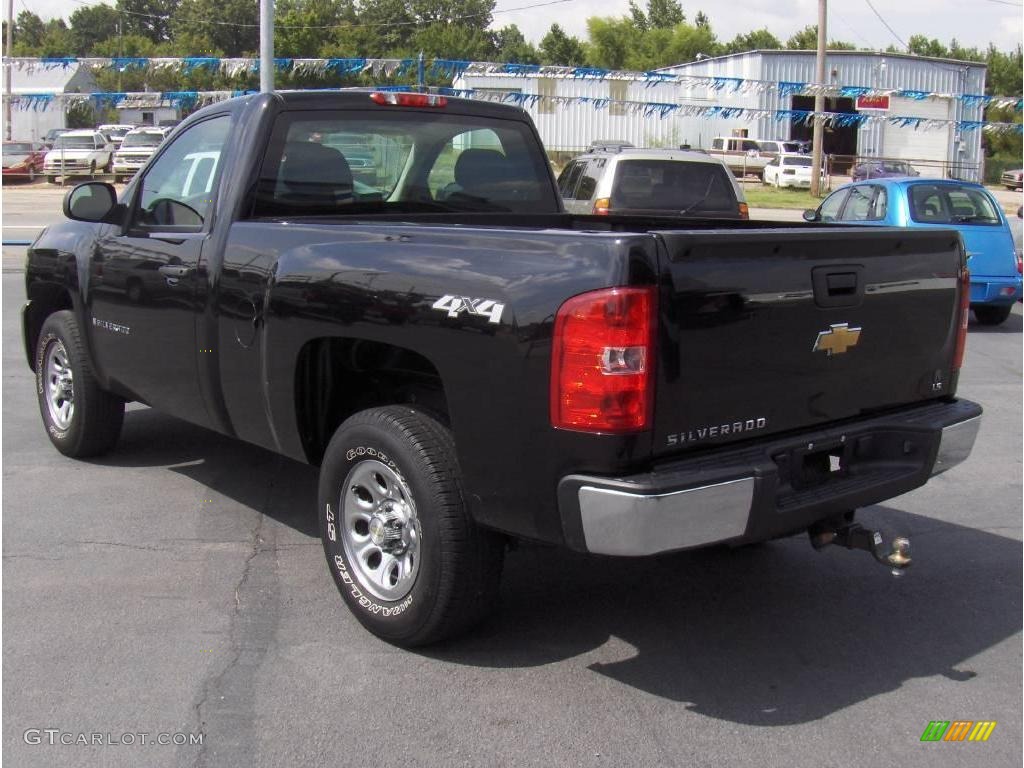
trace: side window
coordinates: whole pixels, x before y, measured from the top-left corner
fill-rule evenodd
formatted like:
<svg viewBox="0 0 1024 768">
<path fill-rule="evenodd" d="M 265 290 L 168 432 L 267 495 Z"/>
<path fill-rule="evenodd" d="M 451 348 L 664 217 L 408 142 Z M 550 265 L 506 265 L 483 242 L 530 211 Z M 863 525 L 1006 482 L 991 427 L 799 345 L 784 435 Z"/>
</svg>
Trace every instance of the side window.
<svg viewBox="0 0 1024 768">
<path fill-rule="evenodd" d="M 179 135 L 148 170 L 143 180 L 134 215 L 134 224 L 143 228 L 158 229 L 172 228 L 176 231 L 201 231 L 213 207 L 216 180 L 222 169 L 221 157 L 230 127 L 230 116 L 224 115 L 198 123 Z"/>
<path fill-rule="evenodd" d="M 872 187 L 868 186 L 864 187 L 852 187 L 849 194 L 849 199 L 844 208 L 840 220 L 843 221 L 865 221 L 870 219 L 872 192 Z"/>
<path fill-rule="evenodd" d="M 576 195 L 578 200 L 589 200 L 594 194 L 601 171 L 605 164 L 605 160 L 591 160 L 587 164 L 582 176 L 580 182 Z"/>
<path fill-rule="evenodd" d="M 822 204 L 819 209 L 820 220 L 824 222 L 833 222 L 837 220 L 840 211 L 848 195 L 849 190 L 844 189 L 836 192 L 829 196 Z"/>
<path fill-rule="evenodd" d="M 761 151 L 773 153 L 779 152 L 779 148 L 777 143 L 768 141 L 769 142 L 761 142 L 759 146 L 760 146 Z"/>
<path fill-rule="evenodd" d="M 885 188 L 880 186 L 875 188 L 875 194 L 873 202 L 871 220 L 884 220 L 887 214 L 887 193 Z"/>
<path fill-rule="evenodd" d="M 713 140 L 712 149 L 718 150 L 722 150 L 724 147 L 724 143 L 722 139 L 718 138 Z"/>
<path fill-rule="evenodd" d="M 759 145 L 755 141 L 751 140 L 744 140 L 741 145 L 741 149 L 746 152 L 747 151 L 759 151 L 760 149 Z"/>
<path fill-rule="evenodd" d="M 574 194 L 581 174 L 583 169 L 584 163 L 579 161 L 571 161 L 563 170 L 558 179 L 558 186 L 560 195 L 565 199 L 575 199 Z"/>
</svg>

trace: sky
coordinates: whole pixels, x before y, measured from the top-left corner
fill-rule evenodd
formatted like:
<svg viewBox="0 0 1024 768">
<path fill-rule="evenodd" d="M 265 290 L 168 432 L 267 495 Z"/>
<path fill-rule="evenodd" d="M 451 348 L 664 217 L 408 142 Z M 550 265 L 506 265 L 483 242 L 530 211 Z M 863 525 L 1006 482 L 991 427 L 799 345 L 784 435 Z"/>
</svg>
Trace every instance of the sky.
<svg viewBox="0 0 1024 768">
<path fill-rule="evenodd" d="M 829 4 L 828 30 L 830 39 L 842 39 L 858 46 L 883 49 L 890 45 L 900 46 L 897 36 L 905 42 L 911 35 L 922 34 L 948 44 L 953 37 L 966 47 L 986 48 L 991 41 L 1001 50 L 1011 50 L 1021 42 L 1024 31 L 1024 0 L 870 0 L 832 0 Z M 719 40 L 729 40 L 737 34 L 765 27 L 784 42 L 792 34 L 807 25 L 816 24 L 818 0 L 706 0 L 702 3 L 684 0 L 681 4 L 689 21 L 702 9 Z M 629 0 L 560 0 L 541 7 L 513 10 L 545 0 L 497 0 L 493 27 L 516 23 L 530 42 L 538 43 L 552 23 L 558 23 L 569 33 L 584 39 L 586 35 L 586 19 L 591 16 L 614 16 L 628 14 Z M 79 6 L 98 4 L 102 0 L 15 0 L 15 15 L 27 6 L 44 18 L 59 16 L 67 17 Z M 894 31 L 889 31 L 872 9 L 872 4 Z"/>
</svg>

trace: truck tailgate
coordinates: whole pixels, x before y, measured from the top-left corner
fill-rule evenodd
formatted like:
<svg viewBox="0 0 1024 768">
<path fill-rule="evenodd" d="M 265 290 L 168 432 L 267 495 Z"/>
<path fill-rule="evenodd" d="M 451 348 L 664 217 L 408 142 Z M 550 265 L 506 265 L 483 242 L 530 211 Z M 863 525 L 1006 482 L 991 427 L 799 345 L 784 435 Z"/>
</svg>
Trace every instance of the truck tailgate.
<svg viewBox="0 0 1024 768">
<path fill-rule="evenodd" d="M 654 428 L 654 454 L 663 454 L 799 429 L 952 394 L 957 381 L 951 367 L 956 338 L 958 276 L 964 260 L 960 238 L 952 231 L 818 227 L 802 229 L 744 231 L 658 231 L 666 249 L 660 300 Z"/>
</svg>

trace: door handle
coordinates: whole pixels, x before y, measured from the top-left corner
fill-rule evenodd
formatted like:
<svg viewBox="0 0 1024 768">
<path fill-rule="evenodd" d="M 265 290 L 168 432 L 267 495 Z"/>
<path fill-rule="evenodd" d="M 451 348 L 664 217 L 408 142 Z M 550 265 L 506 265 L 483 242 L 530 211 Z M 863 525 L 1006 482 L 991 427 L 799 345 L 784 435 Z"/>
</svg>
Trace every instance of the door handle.
<svg viewBox="0 0 1024 768">
<path fill-rule="evenodd" d="M 192 271 L 191 267 L 180 265 L 161 265 L 158 270 L 160 274 L 168 278 L 181 278 L 187 276 Z"/>
</svg>

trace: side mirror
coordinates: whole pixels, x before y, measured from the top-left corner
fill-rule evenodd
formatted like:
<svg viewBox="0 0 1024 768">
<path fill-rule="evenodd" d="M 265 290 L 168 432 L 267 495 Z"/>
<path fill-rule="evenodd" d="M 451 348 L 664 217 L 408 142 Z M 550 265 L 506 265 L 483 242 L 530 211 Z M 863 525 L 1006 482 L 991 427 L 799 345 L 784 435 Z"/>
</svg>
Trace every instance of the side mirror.
<svg viewBox="0 0 1024 768">
<path fill-rule="evenodd" d="M 70 219 L 93 223 L 116 223 L 117 215 L 123 210 L 123 206 L 118 206 L 116 192 L 111 184 L 104 182 L 88 182 L 78 185 L 66 194 L 63 204 L 63 214 Z"/>
<path fill-rule="evenodd" d="M 802 216 L 805 221 L 812 222 L 816 222 L 820 220 L 819 212 L 815 209 L 808 209 L 803 212 Z"/>
</svg>

